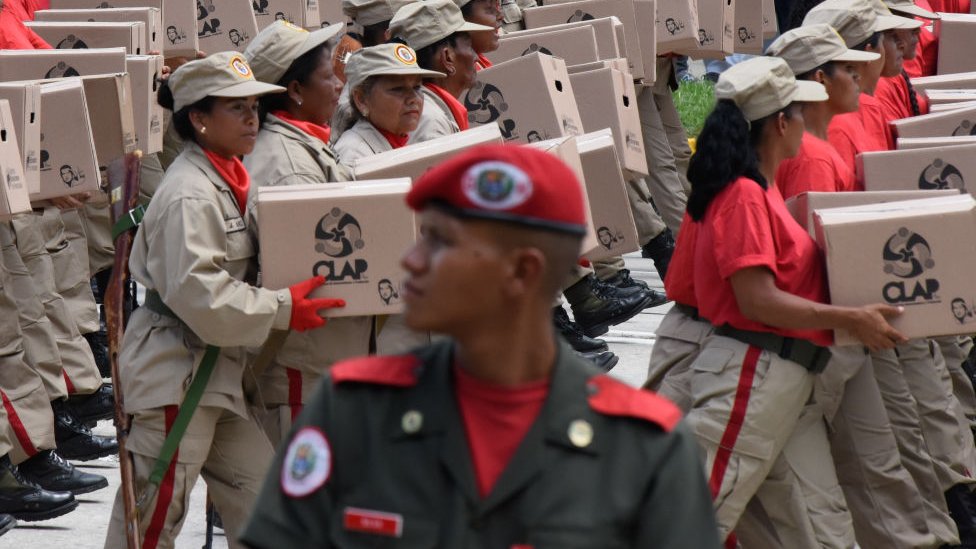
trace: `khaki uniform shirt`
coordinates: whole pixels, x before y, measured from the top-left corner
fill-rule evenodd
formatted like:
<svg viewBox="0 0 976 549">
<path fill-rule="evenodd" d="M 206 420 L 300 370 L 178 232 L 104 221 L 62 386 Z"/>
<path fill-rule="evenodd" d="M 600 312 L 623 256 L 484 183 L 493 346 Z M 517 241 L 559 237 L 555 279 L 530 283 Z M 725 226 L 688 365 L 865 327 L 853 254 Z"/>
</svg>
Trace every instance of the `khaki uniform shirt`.
<svg viewBox="0 0 976 549">
<path fill-rule="evenodd" d="M 129 266 L 133 278 L 149 290 L 155 290 L 178 319 L 141 307 L 134 311 L 126 329 L 120 357 L 127 413 L 180 403 L 208 343 L 222 348 L 200 405 L 225 408 L 243 416 L 247 414 L 242 392 L 243 346 L 260 345 L 272 329 L 288 329 L 291 313 L 291 298 L 288 289 L 274 291 L 253 286 L 257 270 L 256 241 L 250 222 L 241 214 L 235 196 L 197 144 L 188 143 L 166 173 L 135 236 Z"/>
<path fill-rule="evenodd" d="M 339 166 L 337 157 L 327 144 L 271 114 L 267 114 L 252 153 L 244 157 L 244 163 L 251 177 L 252 186 L 272 186 L 329 182 L 351 180 L 346 168 Z"/>
<path fill-rule="evenodd" d="M 370 156 L 393 149 L 388 140 L 368 121 L 364 119 L 360 119 L 336 141 L 334 148 L 342 164 L 350 168 L 354 166 L 357 159 Z"/>
<path fill-rule="evenodd" d="M 420 89 L 424 102 L 422 114 L 416 130 L 411 134 L 407 144 L 421 143 L 435 138 L 461 132 L 448 105 L 433 92 L 425 86 Z"/>
<path fill-rule="evenodd" d="M 246 545 L 260 549 L 389 547 L 470 549 L 665 548 L 719 549 L 720 543 L 696 442 L 680 421 L 680 412 L 667 401 L 611 379 L 561 345 L 544 406 L 491 492 L 484 498 L 479 497 L 465 431 L 456 400 L 453 378 L 453 341 L 447 340 L 403 356 L 363 358 L 336 365 L 304 410 L 271 469 L 242 539 Z"/>
</svg>

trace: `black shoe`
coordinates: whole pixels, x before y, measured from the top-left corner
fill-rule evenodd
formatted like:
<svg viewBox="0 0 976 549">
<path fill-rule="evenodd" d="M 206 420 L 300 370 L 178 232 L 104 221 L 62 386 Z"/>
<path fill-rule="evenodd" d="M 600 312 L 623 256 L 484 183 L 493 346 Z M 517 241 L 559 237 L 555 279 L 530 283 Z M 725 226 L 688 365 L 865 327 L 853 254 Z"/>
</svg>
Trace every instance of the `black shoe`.
<svg viewBox="0 0 976 549">
<path fill-rule="evenodd" d="M 106 478 L 100 475 L 86 473 L 80 471 L 52 450 L 46 450 L 30 458 L 18 466 L 19 471 L 25 479 L 49 491 L 68 492 L 78 495 L 92 492 L 108 486 L 108 482 Z"/>
<path fill-rule="evenodd" d="M 111 367 L 108 347 L 107 334 L 103 331 L 82 334 L 90 347 L 100 374 L 102 378 L 111 378 Z"/>
<path fill-rule="evenodd" d="M 575 322 L 571 321 L 567 313 L 561 306 L 556 306 L 553 311 L 554 315 L 554 324 L 557 330 L 566 340 L 575 351 L 584 352 L 607 351 L 608 347 L 607 343 L 601 340 L 588 337 L 579 326 Z"/>
<path fill-rule="evenodd" d="M 650 286 L 644 281 L 631 277 L 629 269 L 619 269 L 613 276 L 603 280 L 603 281 L 620 289 L 626 289 L 635 288 L 645 292 L 651 290 Z"/>
<path fill-rule="evenodd" d="M 68 400 L 68 405 L 75 416 L 84 423 L 90 425 L 99 420 L 113 418 L 115 412 L 113 386 L 111 383 L 103 383 L 96 391 L 88 395 L 72 395 Z"/>
<path fill-rule="evenodd" d="M 945 496 L 949 513 L 956 525 L 964 546 L 976 540 L 976 497 L 967 485 L 957 484 L 945 492 Z"/>
<path fill-rule="evenodd" d="M 16 518 L 9 514 L 0 514 L 0 536 L 6 533 L 15 527 L 17 523 Z"/>
<path fill-rule="evenodd" d="M 641 250 L 642 257 L 652 259 L 657 270 L 662 280 L 666 277 L 667 271 L 675 246 L 675 242 L 672 232 L 667 228 L 662 232 L 644 245 Z"/>
<path fill-rule="evenodd" d="M 0 457 L 0 514 L 9 514 L 17 519 L 29 522 L 51 519 L 65 514 L 73 510 L 78 506 L 78 502 L 70 492 L 53 492 L 45 490 L 25 480 L 9 460 L 9 456 Z"/>
<path fill-rule="evenodd" d="M 64 400 L 56 400 L 51 402 L 55 418 L 55 436 L 58 454 L 66 459 L 86 461 L 118 453 L 118 443 L 114 437 L 105 437 L 92 434 L 91 430 L 75 416 L 71 409 Z"/>
<path fill-rule="evenodd" d="M 607 351 L 599 351 L 595 352 L 576 352 L 578 356 L 592 363 L 605 372 L 610 371 L 619 362 L 619 358 L 613 352 Z"/>
<path fill-rule="evenodd" d="M 595 276 L 590 275 L 568 289 L 565 294 L 570 303 L 575 322 L 581 327 L 586 336 L 595 337 L 607 333 L 610 326 L 623 323 L 640 313 L 645 307 L 647 296 L 641 292 L 631 295 L 624 295 L 615 287 L 598 280 Z"/>
</svg>

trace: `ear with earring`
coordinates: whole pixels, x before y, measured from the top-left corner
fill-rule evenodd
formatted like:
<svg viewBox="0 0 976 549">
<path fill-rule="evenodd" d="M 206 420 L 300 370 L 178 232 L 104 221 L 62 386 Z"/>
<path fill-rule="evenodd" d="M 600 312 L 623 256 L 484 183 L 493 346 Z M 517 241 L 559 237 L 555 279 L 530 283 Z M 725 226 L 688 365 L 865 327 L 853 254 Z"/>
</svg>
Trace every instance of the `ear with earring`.
<svg viewBox="0 0 976 549">
<path fill-rule="evenodd" d="M 201 135 L 202 134 L 206 134 L 206 126 L 202 126 L 200 130 Z"/>
</svg>

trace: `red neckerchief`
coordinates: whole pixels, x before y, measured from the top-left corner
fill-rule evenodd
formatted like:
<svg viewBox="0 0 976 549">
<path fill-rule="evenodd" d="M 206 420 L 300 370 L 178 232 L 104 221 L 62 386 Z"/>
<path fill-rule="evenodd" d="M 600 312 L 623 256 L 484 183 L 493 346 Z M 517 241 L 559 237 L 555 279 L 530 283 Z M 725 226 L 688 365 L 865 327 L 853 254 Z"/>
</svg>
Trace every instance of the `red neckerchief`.
<svg viewBox="0 0 976 549">
<path fill-rule="evenodd" d="M 394 149 L 400 148 L 406 145 L 409 137 L 408 135 L 397 135 L 393 133 L 380 128 L 376 127 L 377 131 L 385 138 Z"/>
<path fill-rule="evenodd" d="M 428 82 L 423 85 L 436 94 L 440 99 L 446 103 L 451 111 L 458 126 L 463 131 L 469 129 L 469 125 L 467 117 L 467 111 L 458 99 L 441 87 L 432 83 Z"/>
<path fill-rule="evenodd" d="M 304 121 L 293 118 L 287 111 L 281 110 L 271 112 L 275 116 L 296 127 L 307 134 L 320 140 L 324 143 L 328 144 L 331 136 L 331 129 L 329 126 L 316 124 L 308 121 Z"/>
<path fill-rule="evenodd" d="M 229 159 L 221 156 L 206 149 L 203 149 L 207 157 L 220 176 L 221 176 L 231 189 L 237 201 L 241 214 L 244 215 L 247 203 L 247 199 L 250 183 L 250 179 L 246 169 L 239 158 L 235 157 Z"/>
<path fill-rule="evenodd" d="M 476 66 L 476 70 L 480 70 L 489 68 L 493 66 L 493 65 L 484 55 L 479 53 L 477 56 Z"/>
</svg>

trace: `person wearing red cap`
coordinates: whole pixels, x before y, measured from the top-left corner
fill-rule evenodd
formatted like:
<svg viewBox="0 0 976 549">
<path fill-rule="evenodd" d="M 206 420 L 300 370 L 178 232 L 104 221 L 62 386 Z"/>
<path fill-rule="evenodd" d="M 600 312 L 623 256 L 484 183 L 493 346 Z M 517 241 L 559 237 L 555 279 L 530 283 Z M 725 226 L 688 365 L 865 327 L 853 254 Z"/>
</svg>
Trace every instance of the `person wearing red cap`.
<svg viewBox="0 0 976 549">
<path fill-rule="evenodd" d="M 451 159 L 419 178 L 406 200 L 420 215 L 421 238 L 401 259 L 409 275 L 404 285 L 405 319 L 412 328 L 448 334 L 450 338 L 404 355 L 355 359 L 336 364 L 302 414 L 271 470 L 241 541 L 249 547 L 285 549 L 318 546 L 399 546 L 467 548 L 592 547 L 636 547 L 718 549 L 719 542 L 697 451 L 674 405 L 659 396 L 623 385 L 574 355 L 553 333 L 549 306 L 576 262 L 585 228 L 584 207 L 579 185 L 572 171 L 557 158 L 541 151 L 511 145 L 478 147 Z"/>
</svg>

